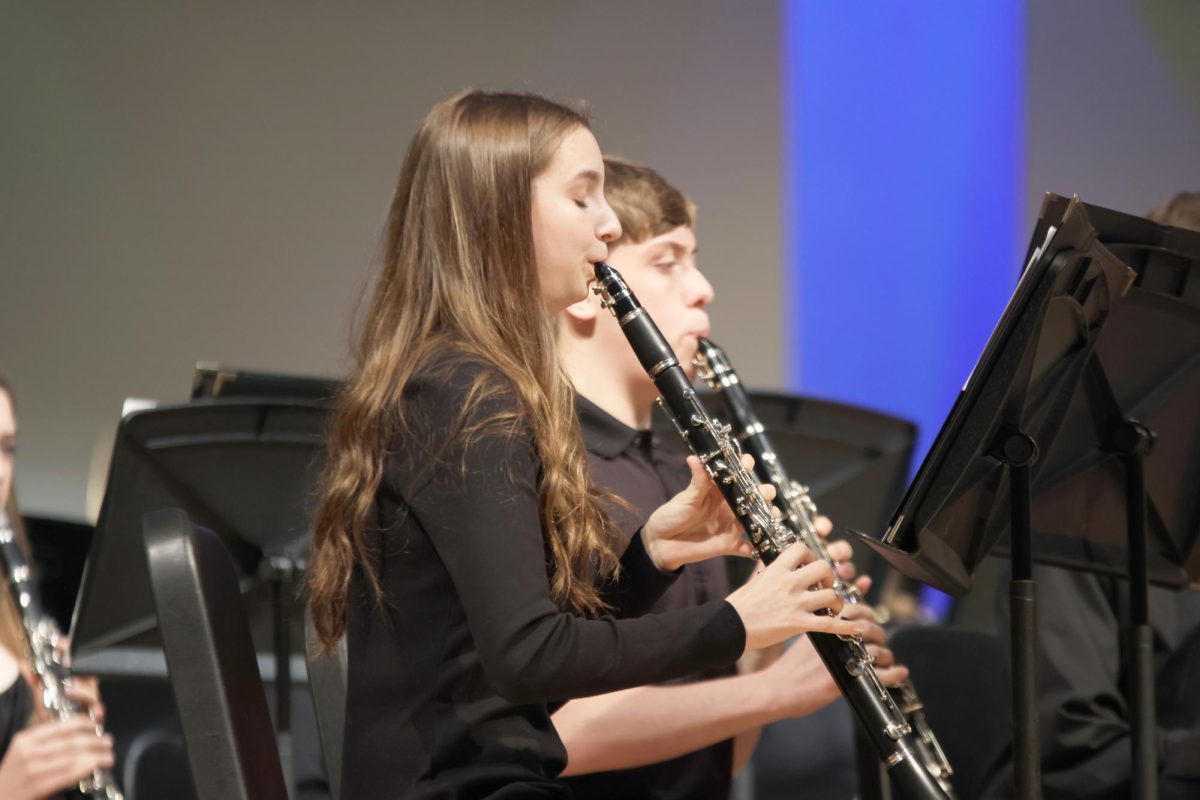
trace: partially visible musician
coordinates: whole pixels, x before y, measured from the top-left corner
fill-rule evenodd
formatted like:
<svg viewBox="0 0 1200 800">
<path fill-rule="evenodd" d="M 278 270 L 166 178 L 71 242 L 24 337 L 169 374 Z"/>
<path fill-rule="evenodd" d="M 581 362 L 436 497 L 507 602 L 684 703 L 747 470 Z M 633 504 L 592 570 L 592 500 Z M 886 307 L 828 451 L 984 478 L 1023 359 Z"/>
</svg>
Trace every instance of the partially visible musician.
<svg viewBox="0 0 1200 800">
<path fill-rule="evenodd" d="M 809 714 L 839 698 L 838 689 L 806 637 L 786 650 L 747 654 L 739 666 L 709 669 L 667 684 L 647 686 L 570 701 L 552 717 L 567 750 L 566 780 L 575 798 L 727 798 L 732 776 L 750 757 L 764 723 Z M 558 318 L 559 355 L 577 391 L 577 406 L 594 483 L 631 503 L 632 510 L 613 509 L 624 537 L 632 536 L 651 511 L 689 483 L 686 449 L 677 437 L 663 437 L 649 430 L 656 389 L 625 340 L 616 320 L 592 296 L 568 307 Z M 693 203 L 652 169 L 617 158 L 605 157 L 606 195 L 621 224 L 622 237 L 610 243 L 608 262 L 620 272 L 690 372 L 698 337 L 709 335 L 707 308 L 715 292 L 698 267 Z M 723 562 L 711 560 L 689 566 L 652 608 L 655 612 L 689 608 L 724 597 L 730 590 Z M 869 649 L 878 659 L 883 680 L 897 683 L 908 674 L 882 645 L 884 632 L 870 621 Z M 860 605 L 842 611 L 869 620 L 870 610 Z M 832 545 L 841 560 L 849 556 L 847 544 Z M 863 576 L 858 584 L 865 593 L 870 580 Z M 826 534 L 831 524 L 823 517 L 819 523 Z"/>
<path fill-rule="evenodd" d="M 111 767 L 113 763 L 112 739 L 96 735 L 96 723 L 83 713 L 65 721 L 52 721 L 36 701 L 29 671 L 24 665 L 26 642 L 22 619 L 8 589 L 7 578 L 0 574 L 0 798 L 7 800 L 40 800 L 72 787 L 101 767 Z M 12 491 L 17 429 L 14 395 L 6 381 L 0 377 L 0 507 L 4 508 L 16 535 L 28 551 Z M 93 680 L 77 680 L 68 687 L 68 694 L 83 706 L 91 706 L 101 721 L 104 712 Z"/>
<path fill-rule="evenodd" d="M 723 553 L 749 553 L 737 522 L 697 460 L 691 462 L 694 481 L 655 512 L 632 540 L 626 540 L 605 513 L 605 496 L 593 487 L 575 413 L 573 391 L 558 363 L 553 325 L 556 314 L 581 298 L 621 227 L 605 199 L 602 154 L 583 114 L 535 95 L 467 91 L 434 106 L 409 146 L 388 217 L 377 284 L 362 324 L 355 369 L 332 414 L 322 500 L 315 517 L 309 572 L 313 621 L 325 649 L 347 636 L 348 673 L 342 797 L 519 798 L 569 796 L 555 778 L 567 759 L 546 707 L 553 701 L 626 688 L 731 664 L 744 653 L 810 629 L 852 635 L 865 625 L 818 614 L 822 608 L 842 606 L 832 589 L 807 590 L 832 579 L 832 569 L 792 546 L 755 581 L 722 600 L 660 614 L 618 619 L 665 589 L 682 565 Z"/>
</svg>

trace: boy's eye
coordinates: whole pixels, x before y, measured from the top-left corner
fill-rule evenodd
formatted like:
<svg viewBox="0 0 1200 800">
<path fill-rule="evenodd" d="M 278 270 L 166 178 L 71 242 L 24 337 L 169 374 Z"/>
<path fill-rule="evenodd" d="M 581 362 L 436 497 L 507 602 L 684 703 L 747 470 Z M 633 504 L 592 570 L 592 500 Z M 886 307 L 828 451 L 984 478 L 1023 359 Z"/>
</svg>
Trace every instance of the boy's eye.
<svg viewBox="0 0 1200 800">
<path fill-rule="evenodd" d="M 574 201 L 577 206 L 582 209 L 585 209 L 589 207 L 588 202 L 585 200 L 580 199 Z"/>
</svg>

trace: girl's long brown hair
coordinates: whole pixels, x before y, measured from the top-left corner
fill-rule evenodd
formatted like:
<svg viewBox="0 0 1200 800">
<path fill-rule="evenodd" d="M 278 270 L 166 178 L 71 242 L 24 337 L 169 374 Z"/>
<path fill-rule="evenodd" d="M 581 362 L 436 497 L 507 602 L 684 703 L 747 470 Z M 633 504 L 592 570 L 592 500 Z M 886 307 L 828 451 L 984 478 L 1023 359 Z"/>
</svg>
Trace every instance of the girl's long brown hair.
<svg viewBox="0 0 1200 800">
<path fill-rule="evenodd" d="M 589 123 L 582 114 L 535 95 L 467 91 L 434 106 L 409 146 L 387 220 L 379 275 L 356 341 L 356 371 L 337 402 L 330 425 L 321 500 L 315 515 L 308 584 L 314 625 L 325 651 L 344 634 L 352 573 L 359 568 L 377 603 L 383 598 L 376 562 L 378 532 L 368 526 L 389 443 L 405 431 L 404 388 L 417 371 L 440 354 L 456 352 L 488 364 L 473 388 L 463 420 L 482 399 L 504 391 L 516 399 L 514 414 L 494 424 L 532 433 L 539 461 L 540 517 L 549 552 L 552 599 L 563 609 L 586 614 L 604 607 L 595 582 L 617 572 L 619 535 L 601 508 L 606 495 L 592 488 L 574 403 L 574 390 L 557 362 L 552 322 L 542 303 L 534 257 L 532 223 L 532 181 L 547 165 L 566 134 Z M 466 437 L 479 432 L 459 425 L 452 435 Z"/>
<path fill-rule="evenodd" d="M 27 642 L 22 614 L 13 598 L 7 574 L 0 574 L 0 647 L 6 650 L 17 659 L 24 659 L 26 655 Z M 15 494 L 11 494 L 4 508 L 17 541 L 29 561 L 31 550 L 15 500 Z"/>
<path fill-rule="evenodd" d="M 27 649 L 23 618 L 12 596 L 8 576 L 0 568 L 0 646 L 7 650 L 16 658 L 23 659 Z M 0 497 L 0 503 L 6 513 L 16 539 L 28 559 L 31 551 L 15 498 L 15 481 L 10 483 L 8 498 Z M 15 418 L 16 410 L 16 401 L 11 389 L 4 377 L 0 375 L 0 392 L 6 395 Z"/>
</svg>

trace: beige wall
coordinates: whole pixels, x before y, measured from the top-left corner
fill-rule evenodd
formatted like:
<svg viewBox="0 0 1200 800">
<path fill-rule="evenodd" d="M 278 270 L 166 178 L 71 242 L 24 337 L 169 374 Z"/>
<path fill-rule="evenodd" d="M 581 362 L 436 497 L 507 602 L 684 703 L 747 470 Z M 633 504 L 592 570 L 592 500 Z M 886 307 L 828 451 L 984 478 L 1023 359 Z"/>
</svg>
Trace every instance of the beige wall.
<svg viewBox="0 0 1200 800">
<path fill-rule="evenodd" d="M 406 141 L 431 103 L 467 85 L 529 89 L 592 102 L 597 135 L 605 149 L 654 165 L 699 202 L 702 264 L 718 290 L 713 327 L 750 384 L 781 385 L 780 280 L 779 8 L 782 1 L 669 0 L 592 3 L 533 0 L 332 4 L 267 2 L 84 4 L 53 1 L 3 4 L 0 16 L 0 370 L 16 384 L 21 405 L 20 499 L 26 509 L 79 517 L 95 441 L 111 434 L 124 396 L 182 400 L 197 359 L 270 370 L 331 374 L 344 372 L 350 311 L 366 278 L 384 211 Z M 1178 0 L 1064 0 L 1027 5 L 1028 209 L 1031 223 L 1042 191 L 1077 192 L 1091 202 L 1137 212 L 1181 188 L 1200 189 L 1200 51 L 1193 47 L 1200 6 Z"/>
<path fill-rule="evenodd" d="M 1044 192 L 1079 195 L 1087 202 L 1140 215 L 1180 190 L 1200 191 L 1200 35 L 1200 3 L 1183 0 L 1058 0 L 1052 3 L 1030 3 L 1026 65 L 1028 84 L 1027 214 L 1031 229 Z"/>
<path fill-rule="evenodd" d="M 744 4 L 710 1 L 573 3 L 520 1 L 345 4 L 318 3 L 123 4 L 27 3 L 0 11 L 0 82 L 5 100 L 0 142 L 4 184 L 0 232 L 0 369 L 17 387 L 20 407 L 19 497 L 26 510 L 82 516 L 88 464 L 97 440 L 112 434 L 124 396 L 182 400 L 197 359 L 270 370 L 331 374 L 344 372 L 350 310 L 366 278 L 382 218 L 406 141 L 431 103 L 467 85 L 527 89 L 590 101 L 602 147 L 652 165 L 694 197 L 701 209 L 702 262 L 718 291 L 713 325 L 752 383 L 780 383 L 777 3 Z"/>
</svg>

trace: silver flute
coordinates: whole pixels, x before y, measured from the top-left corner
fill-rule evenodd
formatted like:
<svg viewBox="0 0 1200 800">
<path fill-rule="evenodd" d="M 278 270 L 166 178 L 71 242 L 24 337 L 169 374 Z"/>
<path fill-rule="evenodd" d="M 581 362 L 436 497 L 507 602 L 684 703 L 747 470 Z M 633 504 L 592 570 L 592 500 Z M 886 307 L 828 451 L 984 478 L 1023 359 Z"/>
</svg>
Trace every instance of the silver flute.
<svg viewBox="0 0 1200 800">
<path fill-rule="evenodd" d="M 65 720 L 80 712 L 78 704 L 66 694 L 66 687 L 71 677 L 70 668 L 62 661 L 60 648 L 63 638 L 55 619 L 44 611 L 33 573 L 17 540 L 5 511 L 0 508 L 0 557 L 5 568 L 14 601 L 22 618 L 28 644 L 28 657 L 42 687 L 41 702 L 55 720 Z M 98 800 L 125 800 L 110 770 L 102 768 L 78 783 L 79 791 L 86 796 Z M 103 728 L 96 723 L 96 736 L 103 735 Z"/>
<path fill-rule="evenodd" d="M 707 413 L 671 347 L 618 272 L 604 263 L 595 264 L 596 290 L 605 305 L 614 315 L 635 354 L 660 393 L 659 405 L 665 410 L 689 449 L 699 458 L 764 563 L 769 564 L 786 548 L 800 540 L 784 521 L 776 518 L 758 490 L 759 480 L 741 465 L 739 444 L 730 435 L 730 427 L 717 422 Z M 896 796 L 905 800 L 949 800 L 949 796 L 916 756 L 916 738 L 907 720 L 881 682 L 860 637 L 811 632 L 807 636 L 858 719 L 889 774 Z"/>
<path fill-rule="evenodd" d="M 698 376 L 716 393 L 743 449 L 755 458 L 755 471 L 760 479 L 776 488 L 776 503 L 787 525 L 808 548 L 835 568 L 834 589 L 845 603 L 856 604 L 864 600 L 856 587 L 836 577 L 837 563 L 831 556 L 824 540 L 818 533 L 814 523 L 818 510 L 806 487 L 789 478 L 767 436 L 765 428 L 754 411 L 748 394 L 724 351 L 710 340 L 701 337 L 694 362 Z M 893 700 L 917 734 L 917 754 L 948 795 L 954 796 L 950 780 L 953 770 L 924 713 L 924 707 L 910 679 L 890 690 Z"/>
</svg>

